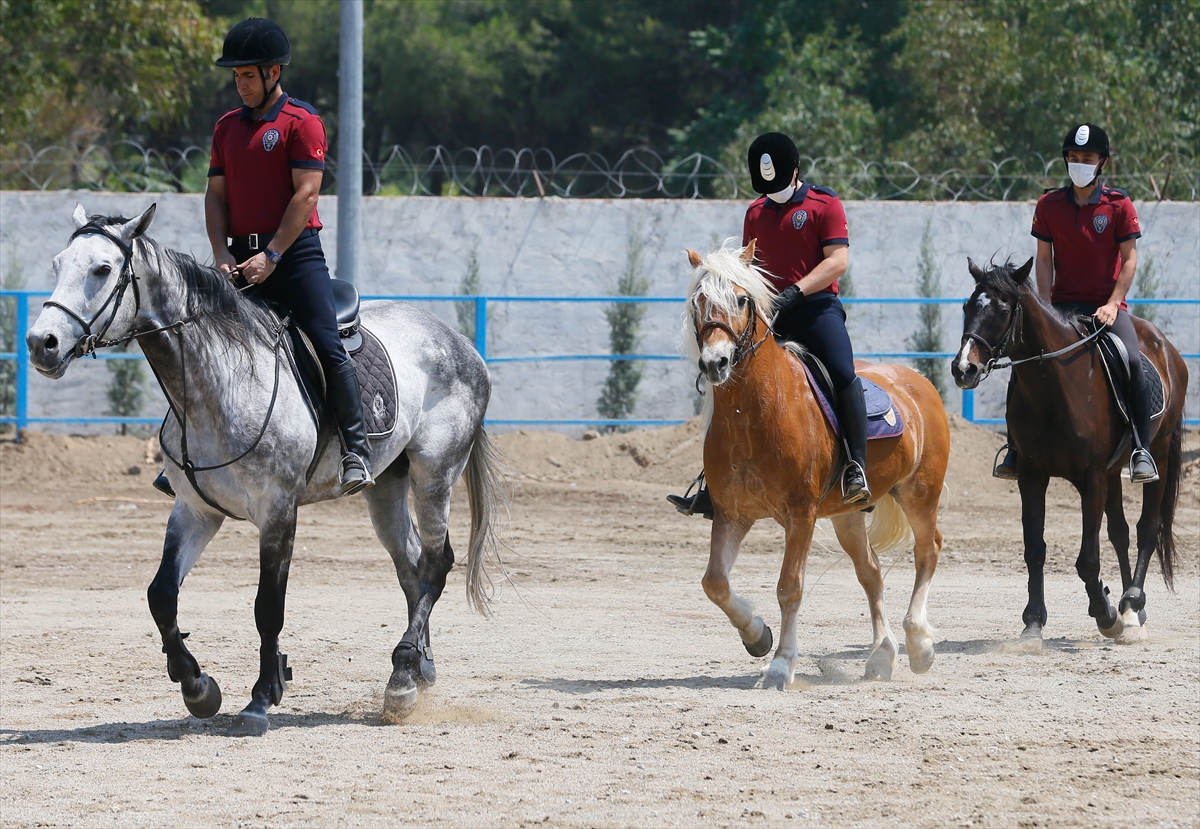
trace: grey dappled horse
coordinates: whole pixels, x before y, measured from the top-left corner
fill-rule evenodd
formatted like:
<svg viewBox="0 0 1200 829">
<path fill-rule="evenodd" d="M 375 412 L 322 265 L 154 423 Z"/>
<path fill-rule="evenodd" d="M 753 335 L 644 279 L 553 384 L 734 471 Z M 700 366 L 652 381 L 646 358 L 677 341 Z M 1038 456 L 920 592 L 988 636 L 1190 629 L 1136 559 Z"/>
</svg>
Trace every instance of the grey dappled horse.
<svg viewBox="0 0 1200 829">
<path fill-rule="evenodd" d="M 227 516 L 251 520 L 260 532 L 260 575 L 254 613 L 261 639 L 260 672 L 249 703 L 233 722 L 238 733 L 265 733 L 268 707 L 280 701 L 289 671 L 278 649 L 298 506 L 340 496 L 337 469 L 340 447 L 330 425 L 319 430 L 310 416 L 282 348 L 278 321 L 263 307 L 242 295 L 225 276 L 145 237 L 156 207 L 135 218 L 90 216 L 78 205 L 73 215 L 77 228 L 67 248 L 54 258 L 55 288 L 27 337 L 32 365 L 47 378 L 61 378 L 75 358 L 136 337 L 172 408 L 162 435 L 164 455 L 192 469 L 167 462 L 167 474 L 177 495 L 168 523 L 161 566 L 148 591 L 149 607 L 160 631 L 170 679 L 181 683 L 185 704 L 196 717 L 214 717 L 222 702 L 219 688 L 186 648 L 177 621 L 179 587 Z M 484 558 L 495 554 L 494 511 L 504 496 L 496 458 L 482 424 L 491 389 L 487 367 L 469 341 L 426 311 L 398 301 L 364 302 L 361 320 L 381 341 L 395 368 L 399 400 L 395 431 L 373 442 L 371 461 L 378 483 L 364 492 L 378 538 L 391 555 L 408 604 L 409 626 L 392 655 L 393 670 L 385 694 L 385 714 L 395 718 L 411 711 L 420 687 L 435 680 L 427 623 L 454 560 L 447 532 L 452 486 L 465 473 L 472 516 L 466 579 L 469 602 L 484 613 L 490 598 Z"/>
</svg>

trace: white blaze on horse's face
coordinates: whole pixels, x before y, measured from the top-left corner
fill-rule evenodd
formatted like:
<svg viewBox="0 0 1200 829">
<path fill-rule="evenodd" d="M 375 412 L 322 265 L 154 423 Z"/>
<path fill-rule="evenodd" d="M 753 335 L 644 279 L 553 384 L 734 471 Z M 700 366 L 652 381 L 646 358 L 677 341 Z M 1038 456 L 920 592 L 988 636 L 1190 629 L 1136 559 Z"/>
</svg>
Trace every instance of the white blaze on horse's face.
<svg viewBox="0 0 1200 829">
<path fill-rule="evenodd" d="M 706 297 L 700 296 L 698 304 L 701 314 L 696 328 L 704 333 L 699 345 L 699 354 L 698 367 L 708 382 L 715 386 L 725 383 L 732 374 L 736 353 L 736 342 L 723 327 L 710 326 L 706 328 L 706 323 L 713 321 L 723 323 L 736 331 L 741 327 L 740 320 L 713 317 L 710 305 Z"/>
</svg>

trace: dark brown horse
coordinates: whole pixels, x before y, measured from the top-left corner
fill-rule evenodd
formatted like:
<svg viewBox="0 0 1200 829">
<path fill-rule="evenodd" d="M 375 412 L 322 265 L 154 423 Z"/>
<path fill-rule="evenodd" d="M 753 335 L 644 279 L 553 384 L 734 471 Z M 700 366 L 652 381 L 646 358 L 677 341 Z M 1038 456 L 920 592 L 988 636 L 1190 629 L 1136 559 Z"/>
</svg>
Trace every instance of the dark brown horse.
<svg viewBox="0 0 1200 829">
<path fill-rule="evenodd" d="M 1002 357 L 1013 363 L 1007 418 L 1009 439 L 1018 451 L 1017 475 L 1021 499 L 1029 600 L 1023 614 L 1024 636 L 1039 639 L 1047 619 L 1043 575 L 1046 550 L 1044 535 L 1046 490 L 1051 476 L 1069 480 L 1080 493 L 1083 519 L 1082 542 L 1076 568 L 1089 596 L 1089 611 L 1102 634 L 1125 644 L 1144 637 L 1145 578 L 1151 554 L 1157 551 L 1165 583 L 1171 588 L 1175 547 L 1173 524 L 1181 472 L 1182 416 L 1188 377 L 1181 355 L 1155 326 L 1143 319 L 1134 319 L 1142 350 L 1163 380 L 1165 411 L 1154 422 L 1146 444 L 1164 477 L 1143 485 L 1143 508 L 1137 526 L 1137 562 L 1131 571 L 1129 556 L 1129 527 L 1122 508 L 1121 471 L 1130 456 L 1128 447 L 1121 452 L 1127 427 L 1109 390 L 1097 346 L 1083 341 L 1075 326 L 1041 298 L 1029 277 L 1032 259 L 1018 268 L 1008 262 L 983 270 L 967 260 L 977 287 L 964 306 L 965 318 L 961 348 L 951 367 L 956 383 L 963 389 L 974 389 Z M 1108 536 L 1117 553 L 1124 592 L 1115 610 L 1100 579 L 1099 534 L 1102 515 L 1108 516 Z M 1071 348 L 1057 357 L 1047 355 Z"/>
</svg>

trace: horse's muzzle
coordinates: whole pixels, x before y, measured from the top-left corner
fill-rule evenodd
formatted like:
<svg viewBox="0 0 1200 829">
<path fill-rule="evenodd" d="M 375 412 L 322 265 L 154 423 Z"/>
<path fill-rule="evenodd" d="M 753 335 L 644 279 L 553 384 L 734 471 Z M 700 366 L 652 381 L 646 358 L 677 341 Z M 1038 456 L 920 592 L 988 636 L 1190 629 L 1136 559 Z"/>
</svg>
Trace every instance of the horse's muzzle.
<svg viewBox="0 0 1200 829">
<path fill-rule="evenodd" d="M 969 390 L 975 389 L 981 381 L 984 375 L 980 367 L 972 362 L 961 362 L 957 361 L 952 364 L 951 369 L 952 376 L 956 384 L 960 389 Z"/>
<path fill-rule="evenodd" d="M 721 355 L 708 359 L 701 357 L 698 361 L 698 368 L 708 382 L 715 386 L 724 383 L 732 373 L 731 361 L 727 355 Z"/>
<path fill-rule="evenodd" d="M 75 355 L 74 348 L 63 349 L 60 339 L 53 333 L 41 333 L 32 329 L 26 336 L 30 364 L 41 374 L 51 379 L 59 379 L 64 375 L 68 365 Z"/>
</svg>

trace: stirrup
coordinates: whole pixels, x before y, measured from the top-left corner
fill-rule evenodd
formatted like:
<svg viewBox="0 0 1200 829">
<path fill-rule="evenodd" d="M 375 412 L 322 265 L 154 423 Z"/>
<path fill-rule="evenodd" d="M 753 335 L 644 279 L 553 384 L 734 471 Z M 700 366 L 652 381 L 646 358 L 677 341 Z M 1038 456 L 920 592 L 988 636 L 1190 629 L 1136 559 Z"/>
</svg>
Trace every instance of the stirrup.
<svg viewBox="0 0 1200 829">
<path fill-rule="evenodd" d="M 1149 452 L 1143 448 L 1135 450 L 1131 455 L 1129 465 L 1129 470 L 1130 480 L 1132 483 L 1143 484 L 1158 481 L 1160 477 L 1155 462 Z M 1144 472 L 1139 475 L 1135 475 L 1136 463 L 1139 459 L 1147 462 L 1150 468 L 1150 472 Z"/>
<path fill-rule="evenodd" d="M 698 513 L 712 521 L 714 515 L 711 504 L 711 499 L 704 484 L 705 478 L 703 470 L 688 488 L 683 496 L 671 494 L 665 498 L 682 514 L 689 516 Z M 708 501 L 708 509 L 704 509 L 704 501 Z M 696 490 L 694 495 L 692 490 Z"/>
<path fill-rule="evenodd" d="M 367 464 L 364 459 L 354 452 L 347 452 L 340 460 L 339 481 L 343 495 L 352 495 L 368 487 L 374 486 L 375 482 Z M 352 471 L 357 469 L 362 472 L 362 477 L 350 477 Z"/>
<path fill-rule="evenodd" d="M 864 468 L 856 461 L 850 460 L 843 471 L 841 478 L 841 485 L 844 504 L 853 504 L 871 500 L 871 496 Z M 855 468 L 862 477 L 862 485 L 852 490 L 846 489 L 847 478 Z"/>
<path fill-rule="evenodd" d="M 1008 454 L 1001 460 L 1001 453 L 1011 453 L 1015 455 L 1015 452 L 1009 443 L 1005 443 L 997 452 L 994 459 L 992 474 L 995 478 L 1007 480 L 1016 480 L 1017 476 L 1015 465 L 1008 465 L 1005 463 L 1008 459 Z"/>
</svg>

